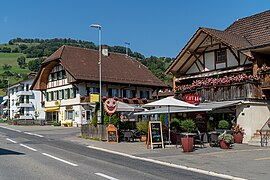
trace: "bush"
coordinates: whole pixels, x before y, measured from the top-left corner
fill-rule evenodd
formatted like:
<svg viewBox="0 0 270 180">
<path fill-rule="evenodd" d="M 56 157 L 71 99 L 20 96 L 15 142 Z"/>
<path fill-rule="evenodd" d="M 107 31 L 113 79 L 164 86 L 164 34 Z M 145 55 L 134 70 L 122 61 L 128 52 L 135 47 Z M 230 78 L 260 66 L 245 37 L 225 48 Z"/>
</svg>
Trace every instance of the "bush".
<svg viewBox="0 0 270 180">
<path fill-rule="evenodd" d="M 221 120 L 220 122 L 219 120 L 218 128 L 221 129 L 228 129 L 229 125 L 229 123 L 225 120 Z"/>
<path fill-rule="evenodd" d="M 175 118 L 173 118 L 170 123 L 170 129 L 174 129 L 179 130 L 180 128 L 180 123 L 179 119 Z"/>
<path fill-rule="evenodd" d="M 148 133 L 148 121 L 143 121 L 136 123 L 137 130 L 138 130 L 141 135 L 144 135 Z"/>
<path fill-rule="evenodd" d="M 53 126 L 61 126 L 61 122 L 58 122 L 54 121 L 53 124 Z"/>
<path fill-rule="evenodd" d="M 181 121 L 180 126 L 182 130 L 189 132 L 193 131 L 196 127 L 196 125 L 194 121 L 190 119 L 186 119 L 186 120 Z"/>
</svg>

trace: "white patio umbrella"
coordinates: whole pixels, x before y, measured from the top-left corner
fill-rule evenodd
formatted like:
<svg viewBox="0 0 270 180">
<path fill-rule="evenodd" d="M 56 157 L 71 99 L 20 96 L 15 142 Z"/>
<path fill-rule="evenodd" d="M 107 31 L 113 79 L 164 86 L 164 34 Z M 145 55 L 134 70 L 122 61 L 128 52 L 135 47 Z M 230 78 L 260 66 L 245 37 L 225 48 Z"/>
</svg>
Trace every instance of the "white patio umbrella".
<svg viewBox="0 0 270 180">
<path fill-rule="evenodd" d="M 158 100 L 147 104 L 143 105 L 143 107 L 167 107 L 168 109 L 168 117 L 169 125 L 168 123 L 169 132 L 168 136 L 169 140 L 169 145 L 170 143 L 170 107 L 179 107 L 192 108 L 197 107 L 194 105 L 189 103 L 176 99 L 172 96 L 168 96 L 170 97 L 167 97 L 163 99 Z"/>
</svg>

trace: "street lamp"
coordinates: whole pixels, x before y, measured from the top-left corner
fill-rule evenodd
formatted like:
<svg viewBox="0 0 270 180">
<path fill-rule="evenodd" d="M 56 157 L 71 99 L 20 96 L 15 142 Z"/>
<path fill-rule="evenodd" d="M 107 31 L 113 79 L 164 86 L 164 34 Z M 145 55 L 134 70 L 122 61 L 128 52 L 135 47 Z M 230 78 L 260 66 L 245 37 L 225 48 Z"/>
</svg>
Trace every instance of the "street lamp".
<svg viewBox="0 0 270 180">
<path fill-rule="evenodd" d="M 99 62 L 98 60 L 99 68 L 99 82 L 100 90 L 99 95 L 100 93 L 99 97 L 100 107 L 100 119 L 101 123 L 103 123 L 102 114 L 102 70 L 101 57 L 102 59 L 101 55 L 102 51 L 101 53 L 101 26 L 97 24 L 91 24 L 90 27 L 95 28 L 97 28 L 99 32 Z"/>
</svg>

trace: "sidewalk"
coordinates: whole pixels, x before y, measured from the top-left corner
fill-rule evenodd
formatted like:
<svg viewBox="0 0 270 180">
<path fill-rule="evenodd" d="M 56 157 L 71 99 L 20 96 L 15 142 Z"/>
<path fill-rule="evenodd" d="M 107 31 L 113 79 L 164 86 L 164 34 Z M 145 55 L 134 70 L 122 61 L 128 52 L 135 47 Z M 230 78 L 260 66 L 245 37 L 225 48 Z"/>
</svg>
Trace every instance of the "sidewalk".
<svg viewBox="0 0 270 180">
<path fill-rule="evenodd" d="M 132 142 L 110 143 L 91 140 L 75 137 L 71 137 L 66 139 L 83 145 L 88 146 L 95 147 L 130 155 L 138 157 L 143 158 L 160 161 L 167 163 L 194 168 L 217 173 L 224 174 L 247 179 L 268 179 L 270 175 L 269 171 L 270 161 L 270 147 L 264 147 L 252 146 L 245 144 L 234 144 L 232 149 L 226 150 L 221 149 L 218 147 L 210 147 L 209 144 L 205 144 L 205 148 L 196 147 L 195 151 L 188 153 L 183 153 L 181 147 L 173 145 L 169 147 L 167 145 L 165 149 L 158 148 L 152 149 L 147 149 L 145 142 Z"/>
</svg>

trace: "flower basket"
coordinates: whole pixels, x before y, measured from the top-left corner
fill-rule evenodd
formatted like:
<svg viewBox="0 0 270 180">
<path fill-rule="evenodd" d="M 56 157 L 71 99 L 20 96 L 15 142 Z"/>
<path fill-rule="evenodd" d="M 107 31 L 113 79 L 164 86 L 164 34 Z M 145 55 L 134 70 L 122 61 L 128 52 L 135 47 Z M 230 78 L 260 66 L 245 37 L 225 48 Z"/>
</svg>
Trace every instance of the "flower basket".
<svg viewBox="0 0 270 180">
<path fill-rule="evenodd" d="M 218 136 L 218 140 L 220 141 L 220 148 L 223 149 L 229 149 L 234 137 L 230 134 L 222 133 L 224 134 L 222 134 Z"/>
<path fill-rule="evenodd" d="M 232 130 L 234 130 L 234 142 L 237 143 L 242 143 L 244 134 L 244 129 L 241 127 L 240 126 L 238 123 L 236 126 L 232 126 Z"/>
<path fill-rule="evenodd" d="M 243 140 L 243 134 L 239 132 L 238 132 L 234 134 L 234 142 L 237 143 L 241 144 Z"/>
</svg>

